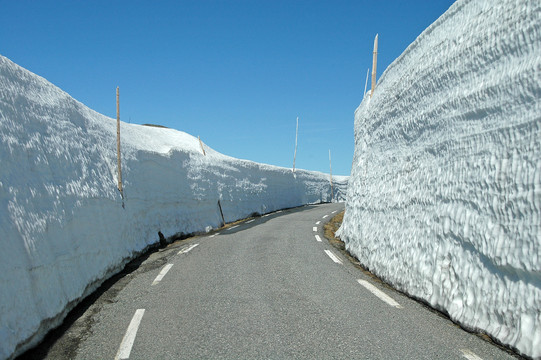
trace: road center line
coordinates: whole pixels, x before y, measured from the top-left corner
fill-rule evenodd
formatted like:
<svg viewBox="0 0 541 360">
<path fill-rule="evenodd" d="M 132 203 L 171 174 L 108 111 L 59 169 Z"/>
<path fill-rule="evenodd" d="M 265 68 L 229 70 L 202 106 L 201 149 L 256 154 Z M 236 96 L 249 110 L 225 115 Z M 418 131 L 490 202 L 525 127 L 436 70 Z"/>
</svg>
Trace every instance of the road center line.
<svg viewBox="0 0 541 360">
<path fill-rule="evenodd" d="M 145 309 L 137 309 L 133 317 L 123 338 L 118 351 L 115 357 L 115 360 L 125 359 L 129 359 L 131 351 L 136 335 L 139 326 L 145 311 Z"/>
<path fill-rule="evenodd" d="M 317 227 L 313 227 L 313 231 L 316 232 L 317 232 Z"/>
<path fill-rule="evenodd" d="M 238 225 L 234 225 L 236 226 L 233 226 L 227 229 L 227 230 L 231 230 L 236 228 L 240 226 Z"/>
<path fill-rule="evenodd" d="M 324 250 L 325 252 L 335 263 L 342 264 L 342 262 L 332 251 L 328 250 Z"/>
<path fill-rule="evenodd" d="M 152 285 L 154 285 L 160 282 L 167 273 L 171 268 L 174 265 L 172 264 L 167 264 L 160 272 L 153 282 Z"/>
<path fill-rule="evenodd" d="M 463 352 L 463 357 L 469 360 L 482 360 L 482 358 L 481 358 L 471 351 L 467 349 L 461 349 L 462 354 Z"/>
<path fill-rule="evenodd" d="M 358 278 L 358 283 L 364 287 L 380 299 L 385 302 L 389 305 L 398 308 L 404 308 L 389 296 L 367 281 L 359 279 Z"/>
<path fill-rule="evenodd" d="M 321 242 L 322 241 L 319 235 L 316 234 L 315 237 L 318 242 Z"/>
<path fill-rule="evenodd" d="M 328 215 L 324 215 L 322 218 L 324 219 L 328 217 Z"/>
<path fill-rule="evenodd" d="M 194 248 L 198 246 L 200 244 L 193 244 L 187 248 L 180 250 L 177 255 L 178 255 L 182 254 L 187 253 L 193 249 Z"/>
</svg>

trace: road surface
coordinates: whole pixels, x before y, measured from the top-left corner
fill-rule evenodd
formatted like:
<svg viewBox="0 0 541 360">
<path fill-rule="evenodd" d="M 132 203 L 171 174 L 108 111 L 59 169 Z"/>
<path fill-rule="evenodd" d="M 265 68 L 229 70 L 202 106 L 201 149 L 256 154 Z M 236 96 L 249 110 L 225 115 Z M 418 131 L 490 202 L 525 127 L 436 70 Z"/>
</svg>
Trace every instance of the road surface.
<svg viewBox="0 0 541 360">
<path fill-rule="evenodd" d="M 107 286 L 93 303 L 84 306 L 84 313 L 62 329 L 60 338 L 50 341 L 41 352 L 41 357 L 53 359 L 366 359 L 509 359 L 513 356 L 476 335 L 468 333 L 437 313 L 374 280 L 349 261 L 340 251 L 330 245 L 323 235 L 323 225 L 337 212 L 343 210 L 344 204 L 325 204 L 281 211 L 240 223 L 227 229 L 175 243 L 164 250 L 152 254 L 130 273 Z"/>
</svg>

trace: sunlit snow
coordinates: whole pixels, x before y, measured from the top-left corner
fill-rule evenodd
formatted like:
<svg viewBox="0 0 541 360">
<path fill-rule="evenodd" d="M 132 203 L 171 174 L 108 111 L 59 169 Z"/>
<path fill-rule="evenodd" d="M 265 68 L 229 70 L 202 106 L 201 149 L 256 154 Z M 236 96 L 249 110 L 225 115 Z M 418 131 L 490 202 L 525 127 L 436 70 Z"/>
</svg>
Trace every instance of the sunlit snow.
<svg viewBox="0 0 541 360">
<path fill-rule="evenodd" d="M 465 327 L 482 331 L 532 357 L 541 357 L 541 1 L 480 0 L 468 1 L 459 0 L 443 15 L 420 35 L 388 68 L 379 80 L 372 98 L 366 95 L 355 114 L 355 153 L 347 197 L 345 218 L 340 233 L 347 246 L 370 270 L 402 290 L 446 312 Z M 380 47 L 384 47 L 384 39 L 380 38 Z"/>
<path fill-rule="evenodd" d="M 158 230 L 167 237 L 179 233 L 203 232 L 220 226 L 222 222 L 218 201 L 221 205 L 226 222 L 300 205 L 331 201 L 331 186 L 328 174 L 282 168 L 224 156 L 204 144 L 205 156 L 197 138 L 180 131 L 121 123 L 121 139 L 124 200 L 117 188 L 116 120 L 94 112 L 42 78 L 20 67 L 0 55 L 0 245 L 0 358 L 5 358 L 35 343 L 51 328 L 59 323 L 70 308 L 136 255 L 159 240 Z M 334 176 L 334 201 L 344 201 L 347 178 Z M 115 107 L 115 94 L 112 88 L 111 101 Z"/>
</svg>

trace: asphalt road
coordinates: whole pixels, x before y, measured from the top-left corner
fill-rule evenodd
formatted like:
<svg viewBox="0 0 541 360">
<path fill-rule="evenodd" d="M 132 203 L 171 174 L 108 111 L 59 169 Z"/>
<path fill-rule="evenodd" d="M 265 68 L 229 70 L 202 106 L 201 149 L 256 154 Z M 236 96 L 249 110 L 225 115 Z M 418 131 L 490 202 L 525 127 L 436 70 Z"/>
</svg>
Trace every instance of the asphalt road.
<svg viewBox="0 0 541 360">
<path fill-rule="evenodd" d="M 174 243 L 164 250 L 151 255 L 130 273 L 117 280 L 104 291 L 61 331 L 61 336 L 41 351 L 41 358 L 64 359 L 351 359 L 508 359 L 513 356 L 476 335 L 467 332 L 423 305 L 375 281 L 353 264 L 323 237 L 323 225 L 338 211 L 343 210 L 343 204 L 327 204 L 287 210 L 241 223 L 236 227 Z M 370 284 L 384 294 L 370 292 Z"/>
</svg>

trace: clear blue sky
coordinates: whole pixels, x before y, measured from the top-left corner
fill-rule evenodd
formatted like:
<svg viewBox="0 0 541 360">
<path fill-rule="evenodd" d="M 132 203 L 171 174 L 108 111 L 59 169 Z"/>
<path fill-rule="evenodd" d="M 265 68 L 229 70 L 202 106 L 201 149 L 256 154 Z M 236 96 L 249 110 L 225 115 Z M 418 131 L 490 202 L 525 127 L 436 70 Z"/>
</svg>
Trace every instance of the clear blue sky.
<svg viewBox="0 0 541 360">
<path fill-rule="evenodd" d="M 299 117 L 299 140 L 296 168 L 329 172 L 328 151 L 332 152 L 333 174 L 350 175 L 354 147 L 353 128 L 355 109 L 361 101 L 367 69 L 371 67 L 374 35 L 379 32 L 378 78 L 385 69 L 426 28 L 452 5 L 453 0 L 351 0 L 305 1 L 283 0 L 230 0 L 129 1 L 121 0 L 93 1 L 0 0 L 0 54 L 48 80 L 91 108 L 110 117 L 116 117 L 115 90 L 120 87 L 121 119 L 126 122 L 160 124 L 198 136 L 212 148 L 230 156 L 286 167 L 292 167 L 295 135 L 295 119 Z"/>
</svg>

